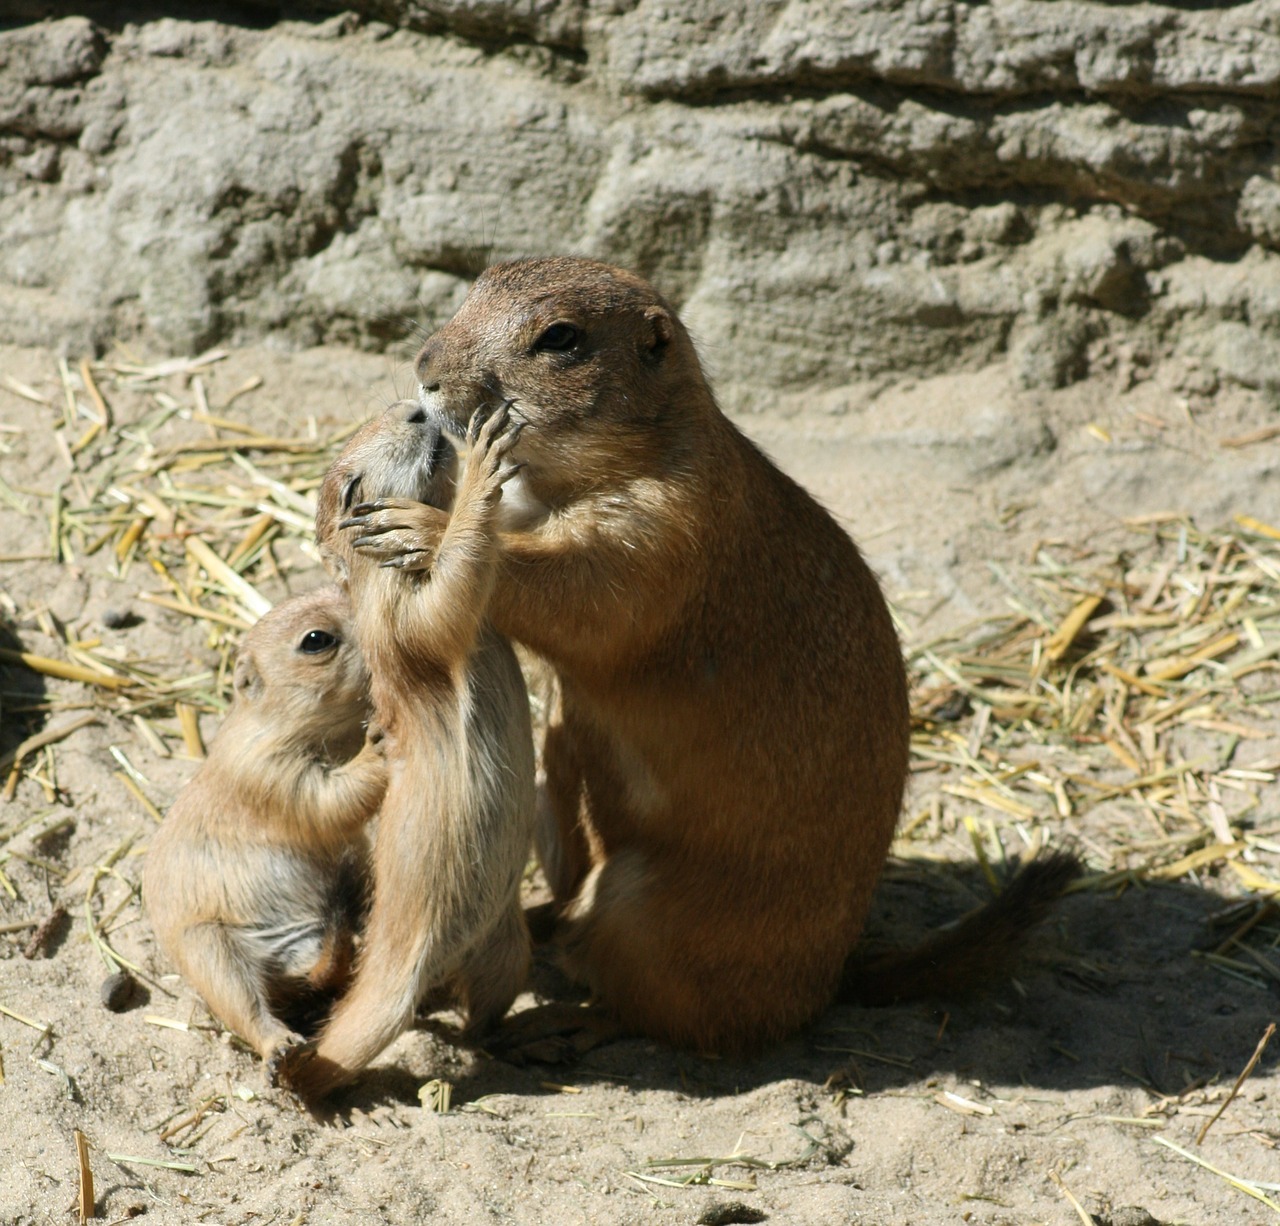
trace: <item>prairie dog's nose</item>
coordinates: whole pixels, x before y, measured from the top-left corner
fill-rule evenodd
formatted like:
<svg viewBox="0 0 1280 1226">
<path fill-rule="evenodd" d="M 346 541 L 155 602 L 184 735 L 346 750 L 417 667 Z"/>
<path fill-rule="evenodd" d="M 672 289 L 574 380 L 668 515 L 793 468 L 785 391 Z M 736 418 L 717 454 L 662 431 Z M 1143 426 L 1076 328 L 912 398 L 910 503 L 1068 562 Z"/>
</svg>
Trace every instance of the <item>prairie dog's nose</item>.
<svg viewBox="0 0 1280 1226">
<path fill-rule="evenodd" d="M 417 400 L 400 400 L 391 405 L 387 412 L 396 416 L 400 420 L 408 424 L 421 425 L 426 423 L 427 417 L 425 410 Z"/>
<path fill-rule="evenodd" d="M 438 380 L 431 372 L 432 360 L 436 353 L 438 343 L 432 338 L 425 343 L 418 356 L 415 363 L 415 371 L 422 386 L 425 391 L 431 393 L 439 391 L 440 385 Z"/>
<path fill-rule="evenodd" d="M 418 401 L 402 400 L 391 405 L 387 412 L 400 421 L 416 428 L 414 447 L 424 458 L 427 472 L 433 472 L 442 464 L 447 463 L 454 453 L 452 446 L 436 419 Z"/>
</svg>

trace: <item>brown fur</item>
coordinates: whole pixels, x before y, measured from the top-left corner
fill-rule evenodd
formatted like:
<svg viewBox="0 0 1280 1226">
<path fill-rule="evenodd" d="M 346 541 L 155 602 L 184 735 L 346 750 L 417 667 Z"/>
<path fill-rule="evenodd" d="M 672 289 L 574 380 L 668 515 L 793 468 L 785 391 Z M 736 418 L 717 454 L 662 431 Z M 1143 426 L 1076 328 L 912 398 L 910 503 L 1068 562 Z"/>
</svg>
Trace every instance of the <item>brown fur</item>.
<svg viewBox="0 0 1280 1226">
<path fill-rule="evenodd" d="M 317 528 L 323 554 L 338 574 L 346 576 L 371 677 L 375 711 L 385 731 L 389 779 L 375 842 L 373 905 L 354 983 L 320 1037 L 314 1053 L 290 1061 L 284 1077 L 304 1097 L 317 1098 L 355 1075 L 411 1022 L 415 1006 L 429 991 L 436 1000 L 442 987 L 463 1006 L 471 1030 L 482 1030 L 503 1015 L 528 975 L 529 939 L 519 904 L 519 884 L 532 841 L 534 761 L 526 690 L 510 644 L 484 620 L 497 565 L 496 503 L 513 470 L 502 461 L 518 435 L 502 409 L 471 434 L 475 443 L 450 516 L 439 510 L 452 492 L 452 448 L 412 402 L 394 406 L 355 436 L 326 476 L 318 502 Z M 435 549 L 395 556 L 389 565 L 378 565 L 380 538 L 357 535 L 370 516 L 393 517 L 411 512 L 447 523 Z"/>
<path fill-rule="evenodd" d="M 748 1050 L 792 1032 L 831 1000 L 862 925 L 898 814 L 907 764 L 908 711 L 900 648 L 877 582 L 847 535 L 812 498 L 768 460 L 718 411 L 689 338 L 670 306 L 645 281 L 586 259 L 557 258 L 501 264 L 482 273 L 456 317 L 427 341 L 418 362 L 423 409 L 457 431 L 479 407 L 507 400 L 525 428 L 513 453 L 523 470 L 503 491 L 502 559 L 488 612 L 496 628 L 546 658 L 559 676 L 560 706 L 545 741 L 546 795 L 538 832 L 539 851 L 557 902 L 569 965 L 630 1029 L 697 1049 Z M 387 550 L 429 549 L 439 530 L 431 516 L 374 516 L 368 530 L 387 528 Z"/>
<path fill-rule="evenodd" d="M 152 842 L 144 871 L 143 895 L 159 944 L 220 1020 L 256 1048 L 273 1076 L 283 1052 L 302 1039 L 281 1016 L 323 994 L 337 994 L 347 986 L 367 859 L 364 827 L 381 799 L 387 776 L 377 733 L 364 737 L 370 709 L 367 672 L 352 636 L 347 598 L 334 586 L 290 599 L 264 616 L 246 637 L 236 662 L 234 701 L 207 758 L 180 793 Z M 333 637 L 333 645 L 309 652 L 302 645 L 322 645 L 315 632 Z"/>
</svg>

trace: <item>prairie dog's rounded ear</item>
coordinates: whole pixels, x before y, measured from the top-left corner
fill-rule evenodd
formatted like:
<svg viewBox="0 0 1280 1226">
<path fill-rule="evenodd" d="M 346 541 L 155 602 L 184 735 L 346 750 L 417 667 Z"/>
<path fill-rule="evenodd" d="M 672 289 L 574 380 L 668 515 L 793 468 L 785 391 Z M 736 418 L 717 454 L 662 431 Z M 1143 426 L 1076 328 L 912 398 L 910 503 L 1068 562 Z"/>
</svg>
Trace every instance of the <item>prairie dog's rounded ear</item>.
<svg viewBox="0 0 1280 1226">
<path fill-rule="evenodd" d="M 248 701 L 256 699 L 262 691 L 263 682 L 251 655 L 243 652 L 237 659 L 233 676 L 233 686 L 236 697 Z"/>
<path fill-rule="evenodd" d="M 675 326 L 670 314 L 663 308 L 657 305 L 646 308 L 644 315 L 647 327 L 647 334 L 645 340 L 645 355 L 653 360 L 660 360 L 665 350 L 675 335 Z"/>
<path fill-rule="evenodd" d="M 327 542 L 319 542 L 318 547 L 318 553 L 322 564 L 332 580 L 344 591 L 348 590 L 349 584 L 349 568 L 346 560 L 339 551 Z"/>
</svg>

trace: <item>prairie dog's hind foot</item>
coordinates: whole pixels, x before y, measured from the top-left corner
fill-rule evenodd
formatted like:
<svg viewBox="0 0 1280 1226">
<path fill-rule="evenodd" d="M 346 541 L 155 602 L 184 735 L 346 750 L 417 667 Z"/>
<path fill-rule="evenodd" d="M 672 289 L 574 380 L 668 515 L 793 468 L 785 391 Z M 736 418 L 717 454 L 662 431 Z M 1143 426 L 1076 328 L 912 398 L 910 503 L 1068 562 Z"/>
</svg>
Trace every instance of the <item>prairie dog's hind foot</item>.
<svg viewBox="0 0 1280 1226">
<path fill-rule="evenodd" d="M 274 1046 L 262 1053 L 264 1061 L 264 1074 L 268 1085 L 273 1088 L 279 1088 L 283 1085 L 282 1072 L 299 1051 L 310 1045 L 303 1035 L 291 1031 L 282 1039 L 275 1042 Z"/>
<path fill-rule="evenodd" d="M 305 1103 L 314 1104 L 340 1085 L 350 1080 L 353 1073 L 318 1053 L 318 1040 L 306 1040 L 281 1049 L 271 1071 L 274 1075 L 272 1084 L 288 1090 Z"/>
<path fill-rule="evenodd" d="M 509 1018 L 483 1040 L 483 1048 L 495 1057 L 517 1066 L 533 1063 L 560 1065 L 571 1064 L 594 1048 L 635 1036 L 635 1032 L 601 1006 L 554 1002 L 527 1009 Z"/>
</svg>

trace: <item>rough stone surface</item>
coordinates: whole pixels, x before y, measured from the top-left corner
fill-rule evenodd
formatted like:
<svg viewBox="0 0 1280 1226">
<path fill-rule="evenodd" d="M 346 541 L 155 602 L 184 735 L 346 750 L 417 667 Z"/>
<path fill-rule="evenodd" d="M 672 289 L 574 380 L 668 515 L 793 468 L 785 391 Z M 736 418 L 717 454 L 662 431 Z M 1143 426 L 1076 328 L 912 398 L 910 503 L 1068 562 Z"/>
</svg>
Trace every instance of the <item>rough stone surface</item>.
<svg viewBox="0 0 1280 1226">
<path fill-rule="evenodd" d="M 682 307 L 730 409 L 762 410 L 787 393 L 1010 361 L 1024 387 L 1056 388 L 1086 376 L 1099 362 L 1185 360 L 1204 385 L 1235 382 L 1274 396 L 1280 355 L 1280 10 L 1272 0 L 1213 6 L 1006 0 L 974 5 L 941 0 L 758 0 L 733 6 L 718 0 L 368 0 L 351 12 L 283 22 L 274 5 L 172 7 L 186 18 L 88 3 L 80 16 L 36 20 L 55 6 L 18 6 L 30 20 L 0 34 L 0 341 L 88 350 L 122 337 L 187 351 L 223 341 L 386 348 L 451 313 L 477 270 L 493 258 L 569 250 L 601 256 L 649 274 Z"/>
</svg>

